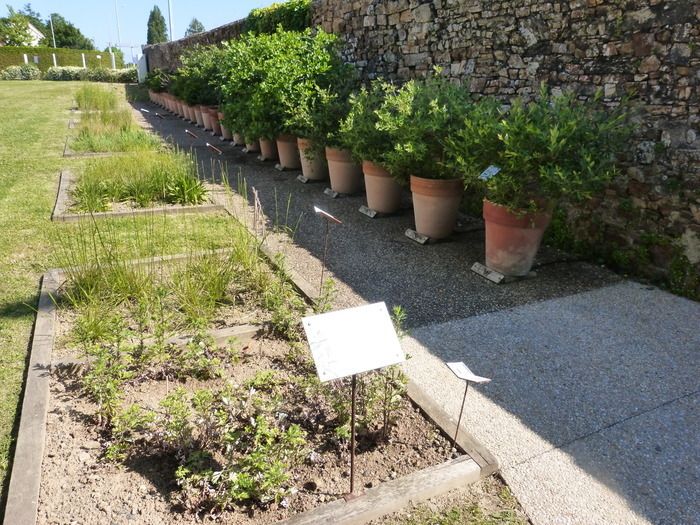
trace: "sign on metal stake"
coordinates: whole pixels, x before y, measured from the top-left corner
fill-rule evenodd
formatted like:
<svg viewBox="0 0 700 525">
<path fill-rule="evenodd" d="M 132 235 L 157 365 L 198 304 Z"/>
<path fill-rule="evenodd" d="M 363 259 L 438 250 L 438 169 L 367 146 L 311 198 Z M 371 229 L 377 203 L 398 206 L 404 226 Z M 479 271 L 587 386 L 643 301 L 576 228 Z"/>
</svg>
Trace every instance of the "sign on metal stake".
<svg viewBox="0 0 700 525">
<path fill-rule="evenodd" d="M 357 374 L 404 362 L 405 357 L 385 303 L 382 302 L 303 318 L 302 322 L 311 350 L 319 379 L 323 382 L 351 376 L 351 416 L 350 469 L 350 492 L 346 499 L 355 497 L 355 471 L 356 437 L 355 421 L 357 396 Z"/>
<path fill-rule="evenodd" d="M 468 391 L 469 383 L 482 384 L 489 383 L 491 379 L 475 375 L 466 365 L 464 362 L 450 362 L 445 365 L 460 379 L 465 381 L 465 389 L 463 398 L 452 444 L 455 449 L 462 418 L 467 395 Z"/>
<path fill-rule="evenodd" d="M 322 265 L 319 292 L 319 296 L 321 296 L 323 291 L 323 282 L 326 266 L 328 246 L 329 246 L 330 226 L 331 223 L 338 224 L 342 224 L 342 221 L 325 211 L 315 206 L 313 208 L 315 213 L 319 216 L 325 219 L 325 233 L 324 248 L 322 260 Z"/>
</svg>

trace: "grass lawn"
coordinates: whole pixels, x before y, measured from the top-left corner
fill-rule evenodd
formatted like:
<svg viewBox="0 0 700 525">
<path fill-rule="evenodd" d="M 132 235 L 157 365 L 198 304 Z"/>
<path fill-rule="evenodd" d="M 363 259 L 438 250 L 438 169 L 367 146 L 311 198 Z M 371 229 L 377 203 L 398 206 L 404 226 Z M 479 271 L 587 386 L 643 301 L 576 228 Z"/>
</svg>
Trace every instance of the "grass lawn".
<svg viewBox="0 0 700 525">
<path fill-rule="evenodd" d="M 1 510 L 4 506 L 12 453 L 29 344 L 38 296 L 39 277 L 48 268 L 56 265 L 56 259 L 51 253 L 59 235 L 72 236 L 82 226 L 51 223 L 50 216 L 56 195 L 59 171 L 65 167 L 79 172 L 85 160 L 63 159 L 62 153 L 70 116 L 69 108 L 74 105 L 74 94 L 81 84 L 76 82 L 22 81 L 1 81 L 0 86 L 0 174 L 0 347 L 0 474 L 2 485 Z M 227 244 L 227 234 L 231 220 L 221 216 L 194 216 L 137 220 L 130 218 L 112 222 L 108 230 L 134 253 L 138 251 L 139 242 L 133 242 L 136 230 L 145 228 L 158 232 L 154 237 L 160 239 L 157 250 L 163 253 L 178 253 L 190 248 L 218 247 Z M 123 88 L 119 87 L 120 96 L 124 96 Z"/>
</svg>

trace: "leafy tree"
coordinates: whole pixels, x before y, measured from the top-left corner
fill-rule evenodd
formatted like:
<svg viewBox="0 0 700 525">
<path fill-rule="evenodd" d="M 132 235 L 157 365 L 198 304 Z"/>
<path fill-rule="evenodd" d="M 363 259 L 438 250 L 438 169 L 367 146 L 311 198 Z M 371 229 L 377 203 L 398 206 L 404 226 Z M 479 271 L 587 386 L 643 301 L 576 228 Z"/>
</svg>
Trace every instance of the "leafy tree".
<svg viewBox="0 0 700 525">
<path fill-rule="evenodd" d="M 95 50 L 93 41 L 82 34 L 79 29 L 60 15 L 54 12 L 50 16 L 53 20 L 54 33 L 57 48 L 66 48 L 90 50 Z M 47 19 L 47 26 L 50 20 Z"/>
<path fill-rule="evenodd" d="M 30 44 L 31 40 L 31 35 L 29 30 L 27 17 L 15 11 L 8 5 L 9 16 L 0 19 L 0 43 L 6 46 L 25 46 Z"/>
<path fill-rule="evenodd" d="M 121 60 L 121 63 L 125 63 L 124 60 L 124 55 L 122 50 L 117 47 L 113 46 L 111 48 L 107 46 L 104 50 L 105 53 L 109 53 L 110 51 L 114 53 L 116 62 L 118 64 L 119 64 Z"/>
<path fill-rule="evenodd" d="M 154 6 L 150 13 L 147 25 L 147 45 L 155 44 L 168 41 L 168 32 L 167 32 L 165 20 L 158 6 Z"/>
<path fill-rule="evenodd" d="M 190 23 L 185 33 L 185 37 L 200 33 L 205 31 L 204 25 L 196 18 L 193 18 Z"/>
<path fill-rule="evenodd" d="M 33 9 L 30 3 L 26 3 L 22 9 L 17 12 L 25 16 L 32 25 L 40 31 L 46 36 L 50 36 L 50 29 L 43 20 L 41 14 Z M 42 40 L 42 45 L 44 43 Z"/>
</svg>

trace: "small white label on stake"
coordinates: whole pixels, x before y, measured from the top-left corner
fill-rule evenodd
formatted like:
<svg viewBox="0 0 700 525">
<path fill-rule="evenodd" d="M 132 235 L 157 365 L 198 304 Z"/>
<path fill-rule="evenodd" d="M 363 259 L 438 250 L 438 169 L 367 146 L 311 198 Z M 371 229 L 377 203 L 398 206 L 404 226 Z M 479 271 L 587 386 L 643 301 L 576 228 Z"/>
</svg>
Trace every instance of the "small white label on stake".
<svg viewBox="0 0 700 525">
<path fill-rule="evenodd" d="M 473 383 L 482 384 L 489 383 L 491 379 L 475 375 L 466 365 L 464 362 L 449 362 L 451 363 L 446 363 L 447 367 L 459 378 Z"/>
<path fill-rule="evenodd" d="M 501 170 L 498 166 L 492 165 L 491 165 L 485 169 L 479 176 L 480 179 L 486 181 L 498 174 Z"/>
<path fill-rule="evenodd" d="M 302 320 L 320 381 L 326 381 L 341 378 L 403 362 L 405 357 L 385 303 L 382 302 L 303 318 Z"/>
</svg>

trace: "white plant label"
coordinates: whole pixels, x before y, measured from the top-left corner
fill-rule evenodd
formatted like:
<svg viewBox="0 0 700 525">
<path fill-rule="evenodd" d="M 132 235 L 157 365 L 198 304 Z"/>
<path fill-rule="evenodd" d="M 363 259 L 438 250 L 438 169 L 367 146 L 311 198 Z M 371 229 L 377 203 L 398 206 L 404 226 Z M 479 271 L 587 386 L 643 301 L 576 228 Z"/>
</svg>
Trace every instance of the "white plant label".
<svg viewBox="0 0 700 525">
<path fill-rule="evenodd" d="M 482 180 L 487 181 L 499 173 L 502 170 L 498 167 L 499 166 L 491 165 L 485 169 L 478 177 Z"/>
<path fill-rule="evenodd" d="M 479 376 L 475 374 L 468 368 L 464 362 L 450 362 L 446 363 L 447 367 L 459 378 L 466 381 L 479 384 L 483 384 L 488 383 L 492 379 Z"/>
<path fill-rule="evenodd" d="M 307 336 L 319 378 L 323 382 L 341 378 L 368 371 L 378 369 L 405 361 L 405 357 L 385 303 L 383 302 L 303 318 L 302 322 Z"/>
</svg>

